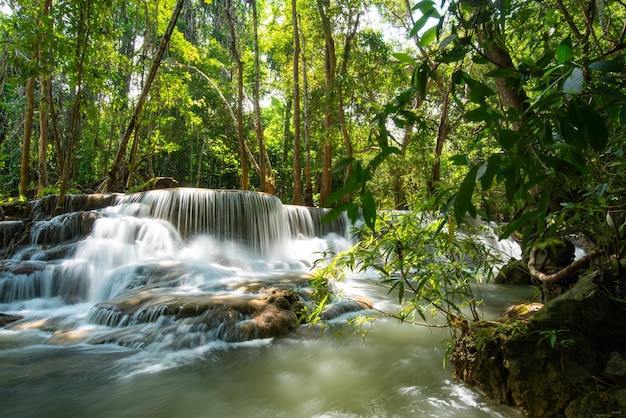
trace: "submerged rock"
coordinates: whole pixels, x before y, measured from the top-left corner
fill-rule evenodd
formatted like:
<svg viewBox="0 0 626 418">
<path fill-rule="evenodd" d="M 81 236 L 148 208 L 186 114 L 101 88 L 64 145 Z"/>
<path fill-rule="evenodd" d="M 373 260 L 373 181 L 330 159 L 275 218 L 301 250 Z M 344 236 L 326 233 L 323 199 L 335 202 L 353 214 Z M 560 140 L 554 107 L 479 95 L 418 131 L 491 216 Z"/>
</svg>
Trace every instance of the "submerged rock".
<svg viewBox="0 0 626 418">
<path fill-rule="evenodd" d="M 263 338 L 283 337 L 296 328 L 305 305 L 294 291 L 271 288 L 262 290 L 257 294 L 241 294 L 191 295 L 164 293 L 159 289 L 138 289 L 97 305 L 92 310 L 90 317 L 91 322 L 112 327 L 123 327 L 152 322 L 163 321 L 163 316 L 172 321 L 172 332 L 174 333 L 191 328 L 202 331 L 209 340 L 220 340 L 228 342 L 237 342 Z M 102 342 L 112 342 L 110 338 Z M 120 339 L 114 342 L 123 343 Z"/>
<path fill-rule="evenodd" d="M 23 316 L 17 315 L 12 315 L 1 313 L 0 314 L 0 327 L 4 327 L 8 324 L 15 322 L 23 318 Z"/>
</svg>

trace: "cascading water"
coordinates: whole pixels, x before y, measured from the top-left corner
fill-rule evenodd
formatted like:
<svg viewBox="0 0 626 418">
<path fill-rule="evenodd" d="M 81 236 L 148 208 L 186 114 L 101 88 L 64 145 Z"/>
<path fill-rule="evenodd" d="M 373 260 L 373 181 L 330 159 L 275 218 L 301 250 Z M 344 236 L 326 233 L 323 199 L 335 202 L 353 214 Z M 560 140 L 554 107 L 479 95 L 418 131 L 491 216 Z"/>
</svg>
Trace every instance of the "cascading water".
<svg viewBox="0 0 626 418">
<path fill-rule="evenodd" d="M 1 416 L 151 416 L 443 416 L 517 416 L 517 412 L 487 404 L 479 395 L 448 379 L 451 371 L 431 364 L 444 358 L 437 341 L 444 337 L 385 322 L 362 345 L 354 344 L 352 349 L 306 326 L 297 327 L 298 313 L 307 299 L 308 270 L 323 251 L 349 249 L 348 226 L 344 218 L 328 224 L 321 223 L 325 210 L 284 205 L 276 198 L 262 193 L 192 189 L 168 189 L 135 194 L 97 197 L 91 208 L 35 222 L 30 229 L 30 245 L 21 246 L 10 259 L 0 261 L 0 378 Z M 354 295 L 378 301 L 388 297 L 366 281 L 352 278 Z M 347 310 L 361 310 L 361 305 L 353 304 Z M 344 306 L 336 314 L 346 313 Z"/>
</svg>

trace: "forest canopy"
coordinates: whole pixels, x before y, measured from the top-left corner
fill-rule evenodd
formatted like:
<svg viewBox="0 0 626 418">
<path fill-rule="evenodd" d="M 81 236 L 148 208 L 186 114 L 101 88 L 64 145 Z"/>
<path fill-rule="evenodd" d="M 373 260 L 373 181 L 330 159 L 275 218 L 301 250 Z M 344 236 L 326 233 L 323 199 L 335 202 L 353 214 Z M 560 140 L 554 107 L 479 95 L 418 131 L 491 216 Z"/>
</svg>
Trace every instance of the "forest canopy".
<svg viewBox="0 0 626 418">
<path fill-rule="evenodd" d="M 354 211 L 355 206 L 394 208 L 412 208 L 433 195 L 458 218 L 476 214 L 501 220 L 515 219 L 509 231 L 553 213 L 565 220 L 586 211 L 596 218 L 613 218 L 624 186 L 623 126 L 626 122 L 624 63 L 626 5 L 622 1 L 587 0 L 514 1 L 348 1 L 124 0 L 30 0 L 0 2 L 1 65 L 0 70 L 0 192 L 4 197 L 33 197 L 61 191 L 128 190 L 158 176 L 172 177 L 184 186 L 267 191 L 296 204 L 337 206 Z M 623 228 L 622 219 L 614 218 L 615 228 Z"/>
</svg>

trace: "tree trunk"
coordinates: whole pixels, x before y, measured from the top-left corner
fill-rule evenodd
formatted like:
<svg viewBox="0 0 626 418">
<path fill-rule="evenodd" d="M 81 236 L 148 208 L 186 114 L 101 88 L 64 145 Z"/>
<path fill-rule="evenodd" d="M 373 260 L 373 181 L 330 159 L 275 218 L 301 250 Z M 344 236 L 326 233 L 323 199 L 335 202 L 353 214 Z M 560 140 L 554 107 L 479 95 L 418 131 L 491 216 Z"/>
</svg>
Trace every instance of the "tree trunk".
<svg viewBox="0 0 626 418">
<path fill-rule="evenodd" d="M 38 182 L 37 195 L 39 198 L 43 197 L 44 190 L 48 185 L 47 157 L 48 139 L 48 128 L 47 95 L 46 89 L 48 84 L 47 79 L 43 79 L 41 83 L 40 90 L 41 93 L 39 111 L 40 109 L 40 134 L 38 154 L 39 154 L 38 165 Z"/>
<path fill-rule="evenodd" d="M 299 60 L 300 50 L 299 35 L 297 13 L 297 4 L 296 0 L 292 0 L 292 19 L 294 43 L 293 62 L 293 89 L 294 111 L 294 152 L 293 165 L 294 187 L 292 204 L 298 205 L 302 205 L 302 181 L 301 177 L 302 173 L 301 166 L 301 145 L 300 96 L 299 73 Z"/>
<path fill-rule="evenodd" d="M 70 117 L 70 121 L 67 138 L 67 147 L 62 166 L 60 190 L 59 195 L 54 212 L 58 215 L 64 211 L 65 198 L 69 185 L 73 152 L 79 136 L 80 122 L 80 111 L 82 92 L 82 84 L 85 58 L 89 43 L 91 25 L 89 20 L 90 14 L 91 1 L 88 0 L 80 12 L 79 35 L 84 34 L 83 38 L 76 43 L 76 62 L 77 68 L 76 85 L 74 95 L 74 101 Z"/>
<path fill-rule="evenodd" d="M 39 105 L 40 123 L 40 137 L 38 151 L 38 180 L 37 195 L 39 198 L 43 197 L 44 190 L 48 185 L 47 154 L 48 148 L 48 121 L 47 100 L 48 94 L 47 89 L 51 87 L 50 78 L 50 67 L 47 62 L 41 61 L 40 47 L 38 47 L 39 65 L 43 70 L 44 74 L 40 78 L 40 101 Z M 40 15 L 42 23 L 48 18 L 52 4 L 52 0 L 45 0 L 42 6 Z M 41 39 L 39 39 L 39 45 L 41 45 Z M 46 35 L 42 33 L 42 37 Z M 47 35 L 47 28 L 45 32 Z"/>
<path fill-rule="evenodd" d="M 441 157 L 444 145 L 449 133 L 452 128 L 450 124 L 448 115 L 450 94 L 451 94 L 450 88 L 449 86 L 443 94 L 443 101 L 441 107 L 441 111 L 434 156 L 434 162 L 432 172 L 432 176 L 428 184 L 428 190 L 430 194 L 434 194 L 437 185 L 440 181 L 441 174 L 440 173 Z"/>
<path fill-rule="evenodd" d="M 27 79 L 26 86 L 26 96 L 27 104 L 24 122 L 24 131 L 21 164 L 19 188 L 19 194 L 20 198 L 26 198 L 27 196 L 29 181 L 29 165 L 32 129 L 32 125 L 34 110 L 34 96 L 35 76 L 32 76 Z"/>
<path fill-rule="evenodd" d="M 124 188 L 124 158 L 126 153 L 126 149 L 131 136 L 138 123 L 150 88 L 170 39 L 178 18 L 183 6 L 184 0 L 177 0 L 169 22 L 152 63 L 151 67 L 132 115 L 121 141 L 118 150 L 107 179 L 101 186 L 101 191 L 111 192 L 114 191 L 122 191 Z"/>
<path fill-rule="evenodd" d="M 228 24 L 231 40 L 230 47 L 233 58 L 237 66 L 237 108 L 236 112 L 237 126 L 237 135 L 239 147 L 239 154 L 241 167 L 240 190 L 248 190 L 249 175 L 248 172 L 248 163 L 246 151 L 246 146 L 244 133 L 243 116 L 243 104 L 244 92 L 243 88 L 244 84 L 243 77 L 244 66 L 238 50 L 234 19 L 232 9 L 232 1 L 229 0 L 227 4 L 226 16 Z"/>
<path fill-rule="evenodd" d="M 298 26 L 301 32 L 299 37 L 302 41 L 302 76 L 304 96 L 303 98 L 304 110 L 304 121 L 303 125 L 304 129 L 305 149 L 305 177 L 304 200 L 304 205 L 311 207 L 314 206 L 313 195 L 313 190 L 311 168 L 311 154 L 309 124 L 308 90 L 308 81 L 306 65 L 306 49 L 305 38 L 301 30 L 300 24 Z"/>
<path fill-rule="evenodd" d="M 343 139 L 345 151 L 345 155 L 348 159 L 353 157 L 353 149 L 349 132 L 345 116 L 343 88 L 342 83 L 337 86 L 338 104 L 338 115 L 339 123 Z M 345 80 L 347 76 L 347 67 L 350 56 L 352 42 L 356 34 L 359 25 L 360 15 L 358 13 L 354 23 L 346 37 L 342 58 L 341 66 L 339 74 L 341 80 Z M 345 167 L 344 178 L 344 185 L 350 175 L 352 170 L 352 164 L 350 163 Z M 350 200 L 350 195 L 345 197 Z"/>
<path fill-rule="evenodd" d="M 275 181 L 270 161 L 267 152 L 263 135 L 263 129 L 261 117 L 260 102 L 260 59 L 258 33 L 258 23 L 257 0 L 252 0 L 254 27 L 254 45 L 255 67 L 254 90 L 253 94 L 254 98 L 255 129 L 259 150 L 259 166 L 260 187 L 261 191 L 275 194 Z"/>
<path fill-rule="evenodd" d="M 255 132 L 259 149 L 259 167 L 260 191 L 266 191 L 266 168 L 265 147 L 261 120 L 260 103 L 260 65 L 259 50 L 258 27 L 258 21 L 257 0 L 251 0 L 253 15 L 254 43 L 254 78 L 253 97 L 255 124 Z"/>
<path fill-rule="evenodd" d="M 327 200 L 330 196 L 332 192 L 332 155 L 333 151 L 332 138 L 332 126 L 334 121 L 333 114 L 333 91 L 336 68 L 336 56 L 334 40 L 332 36 L 332 29 L 330 20 L 325 10 L 322 0 L 317 0 L 316 3 L 321 20 L 325 39 L 325 67 L 326 81 L 325 85 L 324 134 L 325 136 L 323 149 L 322 176 L 320 191 L 320 202 L 322 206 L 327 206 Z"/>
</svg>

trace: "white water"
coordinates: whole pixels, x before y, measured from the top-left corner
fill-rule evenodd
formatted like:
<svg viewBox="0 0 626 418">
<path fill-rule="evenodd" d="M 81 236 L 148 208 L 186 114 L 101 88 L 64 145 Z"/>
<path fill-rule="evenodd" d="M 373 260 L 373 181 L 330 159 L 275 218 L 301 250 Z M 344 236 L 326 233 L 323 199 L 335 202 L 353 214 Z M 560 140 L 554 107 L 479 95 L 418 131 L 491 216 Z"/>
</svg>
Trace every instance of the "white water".
<svg viewBox="0 0 626 418">
<path fill-rule="evenodd" d="M 392 417 L 417 416 L 446 417 L 519 417 L 518 411 L 489 403 L 480 394 L 451 379 L 452 369 L 443 366 L 446 333 L 384 321 L 376 323 L 366 339 L 338 339 L 331 333 L 320 334 L 319 329 L 302 326 L 288 337 L 227 343 L 220 338 L 220 328 L 182 321 L 155 311 L 142 311 L 143 317 L 111 318 L 93 307 L 134 287 L 171 295 L 244 295 L 261 287 L 289 284 L 297 290 L 307 284 L 301 278 L 324 249 L 346 249 L 351 244 L 345 237 L 317 226 L 320 213 L 285 206 L 265 195 L 183 189 L 174 196 L 165 191 L 122 197 L 118 205 L 99 212 L 90 235 L 77 244 L 73 257 L 35 262 L 33 274 L 6 273 L 0 277 L 0 312 L 26 317 L 0 330 L 0 417 Z M 343 285 L 350 294 L 364 296 L 384 307 L 389 296 L 365 277 L 351 276 Z M 482 290 L 496 313 L 508 304 L 526 296 L 527 290 L 502 298 L 503 288 L 488 286 Z M 33 236 L 33 246 L 16 257 L 47 260 L 38 236 Z M 71 218 L 66 216 L 49 221 L 57 224 Z M 244 220 L 233 215 L 245 211 Z M 48 226 L 41 224 L 36 233 Z"/>
</svg>

